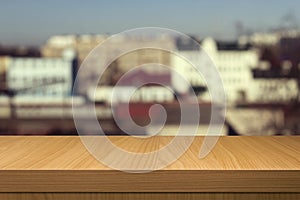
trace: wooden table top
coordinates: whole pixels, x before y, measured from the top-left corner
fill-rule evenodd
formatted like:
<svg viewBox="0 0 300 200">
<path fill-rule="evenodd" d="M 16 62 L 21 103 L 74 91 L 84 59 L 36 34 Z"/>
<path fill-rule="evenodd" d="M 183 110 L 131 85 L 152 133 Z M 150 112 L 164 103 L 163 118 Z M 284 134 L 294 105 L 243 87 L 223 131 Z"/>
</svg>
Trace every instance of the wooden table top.
<svg viewBox="0 0 300 200">
<path fill-rule="evenodd" d="M 49 136 L 0 136 L 0 192 L 111 192 L 217 192 L 300 192 L 300 137 L 295 136 L 291 137 L 221 137 L 212 152 L 202 160 L 197 157 L 204 137 L 196 137 L 188 151 L 176 161 L 162 170 L 149 173 L 127 173 L 113 170 L 99 162 L 89 153 L 81 142 L 79 137 L 73 136 L 63 136 L 59 137 Z M 108 138 L 115 144 L 129 151 L 142 153 L 152 151 L 158 147 L 171 141 L 172 137 L 159 136 L 145 139 L 122 136 L 113 136 Z"/>
</svg>

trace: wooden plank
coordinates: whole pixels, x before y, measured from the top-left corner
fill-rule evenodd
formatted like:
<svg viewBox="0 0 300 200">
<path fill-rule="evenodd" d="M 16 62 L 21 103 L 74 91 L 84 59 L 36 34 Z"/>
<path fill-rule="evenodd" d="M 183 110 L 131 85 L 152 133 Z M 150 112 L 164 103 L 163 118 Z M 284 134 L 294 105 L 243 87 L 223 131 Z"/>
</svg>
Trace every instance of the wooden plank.
<svg viewBox="0 0 300 200">
<path fill-rule="evenodd" d="M 89 154 L 81 142 L 79 137 L 41 137 L 35 136 L 29 137 L 9 136 L 2 136 L 0 140 L 0 192 L 274 192 L 300 192 L 300 137 L 221 137 L 213 151 L 204 159 L 197 158 L 204 137 L 197 137 L 187 152 L 176 161 L 162 170 L 149 173 L 133 174 L 113 170 L 99 162 Z M 147 139 L 119 136 L 108 137 L 115 144 L 130 151 L 139 152 L 148 152 L 161 147 L 171 141 L 173 137 L 154 137 Z"/>
<path fill-rule="evenodd" d="M 101 200 L 105 199 L 122 200 L 154 200 L 181 200 L 185 199 L 192 200 L 206 199 L 219 200 L 273 200 L 299 200 L 300 196 L 300 193 L 0 193 L 0 199 L 11 200 L 59 200 L 64 199 L 81 200 L 85 199 L 92 200 Z"/>
</svg>

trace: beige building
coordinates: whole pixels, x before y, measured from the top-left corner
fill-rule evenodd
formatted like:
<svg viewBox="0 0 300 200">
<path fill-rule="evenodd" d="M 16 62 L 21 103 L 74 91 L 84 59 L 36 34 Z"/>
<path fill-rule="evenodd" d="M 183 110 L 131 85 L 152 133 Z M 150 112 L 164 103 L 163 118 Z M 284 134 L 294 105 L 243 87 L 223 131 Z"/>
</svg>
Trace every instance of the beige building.
<svg viewBox="0 0 300 200">
<path fill-rule="evenodd" d="M 74 49 L 77 51 L 78 56 L 80 63 L 82 62 L 92 49 L 105 40 L 108 36 L 104 35 L 83 35 L 79 36 L 73 35 L 58 35 L 52 37 L 48 39 L 46 43 L 42 48 L 42 56 L 45 57 L 61 57 L 64 50 L 69 48 Z"/>
<path fill-rule="evenodd" d="M 0 56 L 0 90 L 2 90 L 6 88 L 6 73 L 9 62 L 9 57 L 5 56 Z"/>
<path fill-rule="evenodd" d="M 79 80 L 78 91 L 81 94 L 86 94 L 91 83 L 99 79 L 98 75 L 97 63 L 100 57 L 101 61 L 108 62 L 111 58 L 112 54 L 123 49 L 133 49 L 133 51 L 129 52 L 114 60 L 101 77 L 99 84 L 104 85 L 114 85 L 120 77 L 131 68 L 149 63 L 158 63 L 169 66 L 170 64 L 170 53 L 163 50 L 151 49 L 138 49 L 141 43 L 146 47 L 149 46 L 155 46 L 155 43 L 159 44 L 163 43 L 166 49 L 174 50 L 175 48 L 174 40 L 171 37 L 163 36 L 158 38 L 147 38 L 121 37 L 117 40 L 114 40 L 106 50 L 105 55 L 102 55 L 94 59 L 90 57 L 85 63 L 89 69 L 84 71 L 87 73 L 80 73 L 78 76 Z M 50 38 L 42 48 L 42 56 L 47 57 L 60 57 L 64 49 L 71 48 L 76 49 L 80 67 L 84 60 L 94 48 L 109 37 L 106 35 L 83 35 L 79 36 L 73 35 L 65 35 L 61 36 L 54 36 Z"/>
</svg>

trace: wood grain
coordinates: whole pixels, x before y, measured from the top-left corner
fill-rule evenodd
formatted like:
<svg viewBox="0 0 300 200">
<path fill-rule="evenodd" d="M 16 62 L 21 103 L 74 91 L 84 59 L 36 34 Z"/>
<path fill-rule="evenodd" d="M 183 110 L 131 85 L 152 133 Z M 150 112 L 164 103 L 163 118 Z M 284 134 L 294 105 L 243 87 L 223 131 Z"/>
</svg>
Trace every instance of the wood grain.
<svg viewBox="0 0 300 200">
<path fill-rule="evenodd" d="M 88 153 L 78 137 L 42 137 L 34 136 L 30 137 L 4 136 L 0 138 L 0 192 L 276 192 L 300 192 L 300 137 L 221 137 L 213 151 L 204 159 L 197 158 L 204 137 L 197 137 L 186 153 L 176 161 L 162 170 L 149 173 L 133 174 L 112 170 L 101 163 Z M 148 139 L 114 136 L 109 139 L 118 146 L 133 152 L 148 152 L 160 148 L 171 141 L 173 137 L 153 137 Z"/>
<path fill-rule="evenodd" d="M 206 200 L 299 200 L 300 196 L 300 193 L 244 193 L 0 193 L 0 199 L 11 200 L 70 200 L 101 200 L 105 199 L 118 200 L 165 200 L 182 200 L 186 199 L 191 200 L 197 200 L 201 199 Z"/>
</svg>

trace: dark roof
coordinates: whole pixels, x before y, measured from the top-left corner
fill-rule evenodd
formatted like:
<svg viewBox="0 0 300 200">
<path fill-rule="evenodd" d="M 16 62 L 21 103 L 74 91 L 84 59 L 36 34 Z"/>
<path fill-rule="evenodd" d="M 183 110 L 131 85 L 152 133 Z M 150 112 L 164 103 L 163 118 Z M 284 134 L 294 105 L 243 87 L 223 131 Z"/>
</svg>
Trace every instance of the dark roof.
<svg viewBox="0 0 300 200">
<path fill-rule="evenodd" d="M 252 73 L 254 78 L 257 79 L 270 79 L 287 78 L 285 79 L 297 78 L 297 73 L 294 72 L 294 70 L 292 70 L 287 74 L 286 74 L 282 71 L 280 67 L 274 67 L 268 70 L 254 69 L 253 68 Z"/>
<path fill-rule="evenodd" d="M 27 47 L 9 46 L 0 46 L 0 56 L 4 56 L 19 57 L 39 57 L 41 56 L 40 49 L 37 47 Z"/>
<path fill-rule="evenodd" d="M 230 51 L 235 50 L 244 51 L 248 50 L 252 47 L 251 44 L 247 44 L 243 45 L 238 44 L 238 42 L 234 41 L 230 42 L 220 41 L 215 42 L 217 43 L 217 49 L 220 50 L 226 51 L 226 50 Z"/>
<path fill-rule="evenodd" d="M 193 39 L 184 38 L 182 37 L 180 38 L 176 38 L 176 46 L 179 51 L 189 51 L 198 50 L 200 49 L 200 45 L 198 41 L 195 37 L 191 36 L 189 36 Z"/>
<path fill-rule="evenodd" d="M 200 42 L 201 44 L 200 40 L 195 37 L 191 36 L 189 36 L 193 39 L 183 38 L 176 38 L 176 45 L 178 50 L 181 51 L 190 51 L 199 50 Z M 248 43 L 249 44 L 241 45 L 237 43 L 239 42 L 235 41 L 216 41 L 217 49 L 220 50 L 226 51 L 226 50 L 230 51 L 234 50 L 245 51 L 251 49 L 252 45 Z"/>
</svg>

